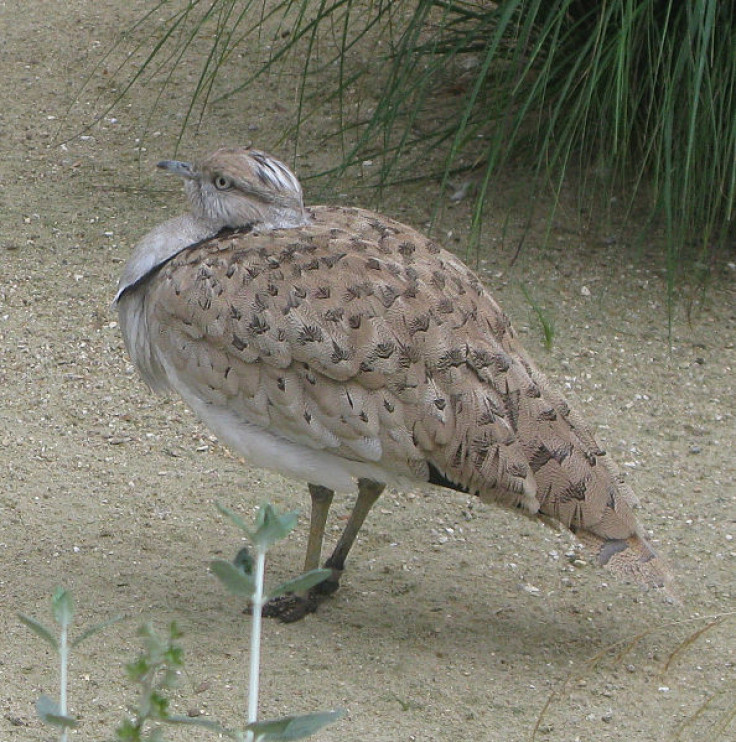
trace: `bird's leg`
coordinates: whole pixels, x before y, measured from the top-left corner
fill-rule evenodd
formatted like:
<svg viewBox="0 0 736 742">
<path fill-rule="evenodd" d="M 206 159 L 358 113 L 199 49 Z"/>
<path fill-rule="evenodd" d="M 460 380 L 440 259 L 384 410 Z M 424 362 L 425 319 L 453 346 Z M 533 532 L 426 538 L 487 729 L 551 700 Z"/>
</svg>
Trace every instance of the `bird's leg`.
<svg viewBox="0 0 736 742">
<path fill-rule="evenodd" d="M 338 589 L 340 580 L 348 554 L 367 515 L 385 488 L 384 484 L 368 479 L 359 479 L 358 484 L 358 495 L 355 504 L 345 528 L 333 552 L 325 563 L 324 567 L 332 570 L 332 576 L 315 587 L 313 591 L 325 594 L 332 594 Z"/>
<path fill-rule="evenodd" d="M 285 623 L 299 620 L 309 613 L 314 612 L 324 596 L 332 594 L 338 589 L 347 556 L 367 515 L 386 486 L 369 479 L 359 479 L 358 484 L 358 496 L 345 528 L 333 552 L 324 564 L 325 568 L 332 570 L 332 576 L 303 595 L 292 594 L 271 600 L 264 608 L 264 615 L 278 618 Z M 323 487 L 310 484 L 309 489 L 312 501 L 310 528 L 305 564 L 305 572 L 314 569 L 318 566 L 328 511 L 334 495 L 333 491 Z"/>
<path fill-rule="evenodd" d="M 311 500 L 311 506 L 310 527 L 304 567 L 304 573 L 319 567 L 326 523 L 328 514 L 334 495 L 334 491 L 319 485 L 308 484 Z"/>
<path fill-rule="evenodd" d="M 311 500 L 310 526 L 304 568 L 304 573 L 319 568 L 323 540 L 328 513 L 334 496 L 334 491 L 319 485 L 308 484 Z M 311 594 L 290 594 L 270 600 L 264 607 L 264 615 L 278 618 L 284 622 L 291 622 L 301 619 L 307 614 L 316 610 L 318 602 Z"/>
</svg>

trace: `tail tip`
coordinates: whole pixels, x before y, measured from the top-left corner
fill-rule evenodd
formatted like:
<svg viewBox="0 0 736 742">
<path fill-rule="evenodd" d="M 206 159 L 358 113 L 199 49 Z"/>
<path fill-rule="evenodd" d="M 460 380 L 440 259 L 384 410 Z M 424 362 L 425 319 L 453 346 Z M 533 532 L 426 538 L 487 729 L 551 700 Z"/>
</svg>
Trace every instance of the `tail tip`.
<svg viewBox="0 0 736 742">
<path fill-rule="evenodd" d="M 654 589 L 663 593 L 667 602 L 674 603 L 680 602 L 674 587 L 674 581 L 671 570 L 665 561 L 644 538 L 634 535 L 624 539 L 601 539 L 595 536 L 591 539 L 582 539 L 589 547 L 593 545 L 597 563 L 624 581 L 636 583 L 647 589 Z"/>
</svg>

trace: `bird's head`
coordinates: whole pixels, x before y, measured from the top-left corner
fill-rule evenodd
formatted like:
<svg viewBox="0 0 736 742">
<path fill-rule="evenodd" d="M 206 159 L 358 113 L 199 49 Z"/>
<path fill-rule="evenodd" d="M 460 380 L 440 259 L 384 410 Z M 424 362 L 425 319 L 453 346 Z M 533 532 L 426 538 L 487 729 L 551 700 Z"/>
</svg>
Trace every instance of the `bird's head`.
<svg viewBox="0 0 736 742">
<path fill-rule="evenodd" d="M 213 223 L 216 228 L 238 228 L 251 225 L 260 230 L 296 227 L 305 224 L 309 218 L 303 204 L 302 191 L 299 181 L 285 164 L 267 154 L 250 148 L 220 148 L 199 162 L 191 163 L 169 160 L 158 162 L 158 167 L 170 173 L 183 177 L 191 211 L 195 217 Z"/>
</svg>

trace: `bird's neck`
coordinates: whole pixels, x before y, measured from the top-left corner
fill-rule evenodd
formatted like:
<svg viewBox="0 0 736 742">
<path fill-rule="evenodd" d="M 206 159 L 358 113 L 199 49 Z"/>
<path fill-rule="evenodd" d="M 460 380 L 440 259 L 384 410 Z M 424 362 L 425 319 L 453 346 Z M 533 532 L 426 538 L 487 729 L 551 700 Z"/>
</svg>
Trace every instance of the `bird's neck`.
<svg viewBox="0 0 736 742">
<path fill-rule="evenodd" d="M 263 214 L 263 219 L 256 221 L 253 225 L 254 231 L 262 233 L 279 229 L 287 229 L 298 228 L 307 225 L 312 220 L 308 211 L 303 208 L 277 208 L 273 207 Z"/>
<path fill-rule="evenodd" d="M 115 299 L 116 302 L 126 290 L 139 282 L 152 271 L 173 257 L 186 247 L 214 236 L 220 231 L 221 226 L 211 220 L 195 218 L 192 214 L 186 213 L 157 226 L 146 235 L 135 247 L 123 270 Z"/>
</svg>

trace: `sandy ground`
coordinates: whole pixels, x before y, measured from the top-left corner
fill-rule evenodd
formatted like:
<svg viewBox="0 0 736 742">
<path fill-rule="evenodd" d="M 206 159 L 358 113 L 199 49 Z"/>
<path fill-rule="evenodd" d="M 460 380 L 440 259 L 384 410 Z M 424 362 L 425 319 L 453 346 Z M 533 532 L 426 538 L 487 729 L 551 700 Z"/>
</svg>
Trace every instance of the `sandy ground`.
<svg viewBox="0 0 736 742">
<path fill-rule="evenodd" d="M 681 605 L 619 583 L 597 568 L 570 564 L 571 537 L 457 494 L 432 489 L 385 493 L 360 535 L 340 592 L 301 624 L 265 626 L 262 707 L 265 717 L 343 706 L 347 716 L 318 737 L 325 740 L 529 740 L 561 740 L 657 740 L 713 738 L 711 726 L 732 703 L 735 684 L 733 621 L 714 628 L 666 662 L 687 636 L 706 625 L 704 617 L 732 611 L 736 560 L 735 271 L 726 255 L 688 323 L 683 310 L 675 317 L 672 351 L 668 346 L 662 275 L 657 262 L 616 220 L 598 212 L 580 216 L 572 199 L 558 213 L 545 249 L 543 212 L 516 264 L 509 264 L 525 220 L 523 181 L 497 183 L 483 235 L 482 276 L 512 317 L 532 353 L 596 426 L 603 446 L 616 456 L 642 500 L 641 519 L 673 566 Z M 180 185 L 153 172 L 156 160 L 172 155 L 187 89 L 173 82 L 140 147 L 148 100 L 156 91 L 143 89 L 88 132 L 81 129 L 112 95 L 104 68 L 94 69 L 120 30 L 140 15 L 147 4 L 83 0 L 58 3 L 0 2 L 0 150 L 0 553 L 2 557 L 0 617 L 0 740 L 49 740 L 55 736 L 35 718 L 34 699 L 56 689 L 54 657 L 19 621 L 18 611 L 49 619 L 49 595 L 59 583 L 74 591 L 80 627 L 123 613 L 130 618 L 83 644 L 72 658 L 70 703 L 81 724 L 71 740 L 109 739 L 135 695 L 122 667 L 139 652 L 135 628 L 149 618 L 160 627 L 175 618 L 182 629 L 188 668 L 174 697 L 174 709 L 235 724 L 245 713 L 248 618 L 207 571 L 211 558 L 230 558 L 241 545 L 239 534 L 212 507 L 216 500 L 250 517 L 261 500 L 307 512 L 305 487 L 247 467 L 217 443 L 179 401 L 151 397 L 128 362 L 110 304 L 122 263 L 139 236 L 182 207 Z M 293 96 L 288 77 L 212 111 L 198 133 L 191 129 L 182 143 L 181 156 L 197 155 L 223 143 L 252 143 L 269 150 L 290 114 Z M 427 223 L 437 188 L 425 185 L 387 191 L 383 211 L 421 228 Z M 306 533 L 304 518 L 295 534 L 272 553 L 270 579 L 284 579 L 299 569 Z M 446 210 L 437 235 L 463 254 L 470 204 Z M 548 352 L 520 286 L 526 286 L 556 321 L 555 347 Z M 317 146 L 318 121 L 308 127 L 299 172 L 314 170 L 330 154 Z M 330 198 L 374 206 L 348 178 Z M 344 521 L 351 499 L 343 496 L 333 509 L 330 539 Z M 212 739 L 206 731 L 171 729 L 169 740 Z M 711 696 L 715 698 L 700 718 L 680 729 Z"/>
</svg>

